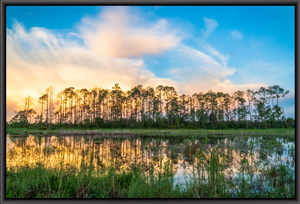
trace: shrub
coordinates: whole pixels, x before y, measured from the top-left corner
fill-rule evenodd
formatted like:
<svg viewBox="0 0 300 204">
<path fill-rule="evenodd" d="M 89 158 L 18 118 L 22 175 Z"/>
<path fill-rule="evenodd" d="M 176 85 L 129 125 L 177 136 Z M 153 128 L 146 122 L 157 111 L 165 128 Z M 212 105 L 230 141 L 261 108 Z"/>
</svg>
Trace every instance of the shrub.
<svg viewBox="0 0 300 204">
<path fill-rule="evenodd" d="M 188 124 L 187 129 L 194 129 L 194 126 L 193 125 L 189 125 Z"/>
<path fill-rule="evenodd" d="M 223 129 L 221 130 L 225 129 L 228 129 L 227 124 L 225 123 L 218 123 L 217 126 L 218 129 Z"/>
<path fill-rule="evenodd" d="M 230 121 L 229 126 L 228 124 L 228 128 L 236 128 L 235 122 L 234 121 Z"/>
<path fill-rule="evenodd" d="M 175 125 L 171 125 L 170 124 L 169 129 L 177 129 L 179 128 Z"/>
<path fill-rule="evenodd" d="M 215 129 L 215 127 L 212 123 L 208 123 L 207 126 L 208 129 Z"/>
<path fill-rule="evenodd" d="M 39 130 L 47 130 L 47 127 L 43 126 L 42 126 L 37 129 Z"/>
<path fill-rule="evenodd" d="M 163 124 L 165 125 L 161 126 L 161 128 L 166 129 L 168 128 L 168 125 L 167 124 Z"/>
</svg>

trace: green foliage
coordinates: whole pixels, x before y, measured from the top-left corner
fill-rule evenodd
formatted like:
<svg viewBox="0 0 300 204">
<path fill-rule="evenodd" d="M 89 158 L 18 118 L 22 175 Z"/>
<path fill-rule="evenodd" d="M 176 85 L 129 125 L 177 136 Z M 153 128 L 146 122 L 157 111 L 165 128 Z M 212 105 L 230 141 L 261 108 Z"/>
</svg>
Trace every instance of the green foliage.
<svg viewBox="0 0 300 204">
<path fill-rule="evenodd" d="M 218 129 L 215 127 L 215 125 L 212 124 L 212 123 L 207 123 L 207 129 Z M 219 129 L 219 128 L 218 128 Z"/>
<path fill-rule="evenodd" d="M 180 126 L 180 118 L 178 116 L 175 121 L 176 126 L 179 128 Z"/>
<path fill-rule="evenodd" d="M 22 128 L 35 129 L 44 126 L 53 130 L 63 128 L 78 128 L 85 129 L 112 128 L 117 129 L 121 128 L 144 129 L 150 128 L 161 129 L 174 128 L 195 129 L 199 128 L 208 129 L 257 129 L 280 128 L 294 128 L 295 124 L 294 119 L 285 117 L 284 109 L 279 106 L 279 99 L 287 95 L 289 91 L 282 88 L 278 85 L 263 87 L 256 91 L 248 89 L 246 93 L 243 91 L 238 90 L 231 94 L 220 92 L 214 92 L 210 90 L 206 93 L 195 93 L 191 96 L 183 94 L 178 95 L 174 87 L 160 85 L 155 88 L 138 85 L 124 93 L 120 86 L 117 82 L 111 90 L 99 88 L 77 90 L 73 87 L 69 87 L 58 93 L 56 99 L 58 103 L 55 103 L 53 93 L 53 87 L 49 87 L 39 98 L 42 110 L 40 114 L 30 107 L 33 103 L 31 96 L 25 97 L 25 109 L 17 112 L 10 122 L 6 124 L 6 128 Z M 53 110 L 48 107 L 52 104 L 59 104 Z M 276 100 L 276 104 L 273 103 L 273 99 Z"/>
<path fill-rule="evenodd" d="M 9 198 L 177 198 L 182 197 L 179 187 L 180 186 L 172 187 L 172 179 L 173 175 L 172 170 L 172 163 L 167 162 L 164 168 L 160 170 L 159 175 L 160 176 L 151 174 L 149 178 L 146 174 L 142 172 L 139 166 L 133 171 L 124 171 L 118 172 L 111 168 L 105 170 L 93 171 L 95 170 L 84 169 L 76 174 L 72 172 L 58 169 L 46 169 L 40 166 L 32 168 L 26 167 L 19 168 L 16 172 L 10 171 L 11 170 L 6 171 L 6 197 Z"/>
<path fill-rule="evenodd" d="M 182 129 L 186 128 L 185 127 L 184 123 L 180 123 L 180 128 Z"/>
<path fill-rule="evenodd" d="M 230 121 L 228 127 L 228 128 L 232 129 L 236 129 L 237 127 L 234 121 Z"/>
<path fill-rule="evenodd" d="M 47 127 L 43 126 L 42 126 L 37 129 L 39 130 L 47 130 Z"/>
<path fill-rule="evenodd" d="M 188 125 L 186 128 L 190 130 L 193 129 L 195 129 L 193 125 Z"/>
<path fill-rule="evenodd" d="M 177 129 L 179 128 L 175 125 L 171 125 L 170 124 L 169 129 Z"/>
<path fill-rule="evenodd" d="M 253 178 L 253 173 L 249 165 L 249 161 L 245 158 L 241 160 L 239 171 L 234 179 L 226 177 L 225 169 L 224 158 L 228 159 L 232 156 L 228 148 L 228 155 L 218 153 L 216 146 L 208 150 L 203 150 L 200 145 L 187 143 L 183 151 L 187 158 L 197 158 L 196 161 L 192 159 L 193 167 L 192 172 L 187 178 L 185 185 L 175 184 L 174 179 L 173 164 L 170 160 L 164 163 L 162 157 L 159 162 L 159 168 L 155 174 L 151 165 L 149 173 L 144 172 L 139 164 L 131 171 L 117 171 L 112 166 L 105 169 L 100 169 L 96 170 L 87 165 L 76 173 L 72 171 L 55 168 L 48 169 L 40 165 L 33 167 L 24 166 L 16 169 L 6 169 L 6 198 L 295 198 L 295 171 L 287 165 L 283 164 L 271 164 L 268 168 L 264 168 L 254 181 Z M 205 146 L 209 140 L 205 137 Z M 202 172 L 206 169 L 206 177 Z M 209 142 L 215 143 L 213 138 Z M 256 142 L 250 144 L 254 145 Z"/>
<path fill-rule="evenodd" d="M 84 119 L 84 126 L 82 127 L 86 127 L 84 128 L 88 129 L 92 128 L 93 124 L 91 123 L 89 119 Z"/>
<path fill-rule="evenodd" d="M 217 129 L 225 130 L 228 129 L 227 124 L 225 123 L 218 123 L 216 126 Z"/>
</svg>

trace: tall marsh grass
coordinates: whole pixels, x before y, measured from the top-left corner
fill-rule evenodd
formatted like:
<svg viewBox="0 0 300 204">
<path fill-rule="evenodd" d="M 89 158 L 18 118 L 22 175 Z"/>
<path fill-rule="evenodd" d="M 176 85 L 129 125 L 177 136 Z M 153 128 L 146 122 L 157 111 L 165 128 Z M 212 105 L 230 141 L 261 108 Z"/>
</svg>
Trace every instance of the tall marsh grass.
<svg viewBox="0 0 300 204">
<path fill-rule="evenodd" d="M 233 178 L 227 177 L 224 171 L 225 163 L 225 154 L 220 156 L 216 152 L 216 146 L 209 153 L 198 149 L 197 156 L 197 164 L 193 168 L 193 173 L 188 175 L 189 179 L 183 185 L 179 183 L 174 182 L 173 164 L 170 160 L 164 163 L 160 159 L 159 171 L 155 174 L 152 167 L 148 172 L 143 172 L 139 165 L 133 171 L 117 170 L 112 166 L 104 170 L 91 168 L 86 164 L 77 172 L 65 170 L 57 168 L 51 169 L 47 169 L 41 165 L 34 167 L 23 166 L 16 169 L 11 168 L 6 170 L 6 198 L 295 198 L 295 176 L 293 172 L 284 165 L 273 165 L 260 174 L 255 176 L 248 166 L 248 161 L 244 160 L 239 174 Z M 203 159 L 207 157 L 211 158 L 209 160 Z"/>
<path fill-rule="evenodd" d="M 256 137 L 249 140 L 242 137 L 237 139 L 239 143 L 232 143 L 233 139 L 219 140 L 213 137 L 207 138 L 202 137 L 198 138 L 193 137 L 188 140 L 177 138 L 169 142 L 170 144 L 166 147 L 167 155 L 171 148 L 175 148 L 175 152 L 179 151 L 185 155 L 181 161 L 188 162 L 192 169 L 185 175 L 186 179 L 178 178 L 174 169 L 175 160 L 167 159 L 159 154 L 162 150 L 162 140 L 150 140 L 141 141 L 141 147 L 152 149 L 159 152 L 153 157 L 147 156 L 148 163 L 143 162 L 144 154 L 140 155 L 142 163 L 136 163 L 136 155 L 137 140 L 131 138 L 122 146 L 110 141 L 103 143 L 100 155 L 100 145 L 97 149 L 88 138 L 79 138 L 77 142 L 73 137 L 73 143 L 68 143 L 68 138 L 58 137 L 56 146 L 47 146 L 48 138 L 43 140 L 39 137 L 29 137 L 38 145 L 31 147 L 30 142 L 26 143 L 25 138 L 18 138 L 19 142 L 14 143 L 7 137 L 7 146 L 12 145 L 20 146 L 19 153 L 23 155 L 19 160 L 15 160 L 19 165 L 12 165 L 6 169 L 6 198 L 117 198 L 224 198 L 295 198 L 295 172 L 294 165 L 295 161 L 294 146 L 287 142 L 294 142 L 294 138 L 287 137 L 283 144 L 283 139 Z M 277 151 L 282 155 L 283 145 L 288 145 L 287 154 L 293 156 L 289 164 L 281 159 L 277 162 L 270 162 L 267 156 Z M 48 157 L 50 153 L 55 151 L 59 165 L 52 165 Z M 103 165 L 103 154 L 109 154 L 102 149 L 112 149 L 107 158 L 113 160 Z M 33 160 L 35 150 L 41 153 L 37 161 L 29 166 L 26 162 Z M 71 163 L 70 161 L 70 151 L 74 151 L 76 144 L 78 148 L 78 153 Z M 118 164 L 128 162 L 130 158 L 130 169 L 122 169 Z M 7 160 L 16 156 L 16 151 L 7 151 Z M 234 166 L 232 161 L 235 156 L 239 156 L 238 164 Z M 234 148 L 240 148 L 239 155 L 232 154 Z M 124 146 L 127 151 L 124 158 L 120 156 L 121 148 L 124 154 Z M 252 159 L 254 154 L 261 158 L 256 160 Z M 119 163 L 113 161 L 115 157 L 119 157 Z M 228 172 L 237 167 L 235 172 Z M 246 152 L 250 153 L 251 157 L 247 156 Z M 68 166 L 63 162 L 68 160 Z M 82 160 L 77 160 L 80 155 Z"/>
</svg>

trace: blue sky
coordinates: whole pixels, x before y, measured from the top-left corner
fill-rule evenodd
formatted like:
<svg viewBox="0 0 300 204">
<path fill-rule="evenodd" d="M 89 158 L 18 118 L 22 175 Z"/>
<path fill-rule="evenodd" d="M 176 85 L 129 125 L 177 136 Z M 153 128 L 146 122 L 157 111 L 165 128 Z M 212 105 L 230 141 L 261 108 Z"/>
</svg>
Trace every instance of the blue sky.
<svg viewBox="0 0 300 204">
<path fill-rule="evenodd" d="M 173 85 L 179 93 L 192 94 L 196 92 L 205 92 L 209 89 L 231 93 L 237 90 L 244 90 L 248 88 L 258 90 L 260 86 L 279 85 L 292 93 L 279 101 L 285 109 L 287 116 L 294 117 L 295 61 L 295 11 L 293 6 L 142 6 L 120 7 L 82 6 L 7 6 L 6 11 L 8 67 L 7 95 L 15 99 L 9 102 L 8 115 L 13 113 L 13 106 L 23 106 L 17 103 L 18 98 L 30 95 L 38 97 L 37 87 L 42 90 L 51 85 L 55 87 L 58 92 L 68 86 L 92 88 L 96 86 L 106 88 L 110 88 L 119 81 L 121 87 L 126 90 L 133 86 L 140 84 L 146 86 Z M 18 85 L 24 78 L 32 82 L 27 85 Z"/>
</svg>

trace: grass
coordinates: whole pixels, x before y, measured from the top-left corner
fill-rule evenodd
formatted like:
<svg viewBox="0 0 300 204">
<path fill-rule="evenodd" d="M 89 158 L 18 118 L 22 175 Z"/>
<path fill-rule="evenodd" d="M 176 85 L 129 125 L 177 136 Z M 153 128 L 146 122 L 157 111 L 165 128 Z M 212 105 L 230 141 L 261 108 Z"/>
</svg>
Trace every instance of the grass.
<svg viewBox="0 0 300 204">
<path fill-rule="evenodd" d="M 187 177 L 184 184 L 175 184 L 173 165 L 171 159 L 162 164 L 163 158 L 158 158 L 158 163 L 150 163 L 150 168 L 146 171 L 142 170 L 142 166 L 138 164 L 129 171 L 119 170 L 117 163 L 104 168 L 94 167 L 92 163 L 95 157 L 93 149 L 82 150 L 82 156 L 86 159 L 81 160 L 79 169 L 72 170 L 58 167 L 51 169 L 47 168 L 40 164 L 31 167 L 27 166 L 21 166 L 6 169 L 6 198 L 295 198 L 295 169 L 281 162 L 274 164 L 268 162 L 267 154 L 271 155 L 282 148 L 282 142 L 276 137 L 269 138 L 256 136 L 251 139 L 248 146 L 244 137 L 234 138 L 228 138 L 227 143 L 221 142 L 217 143 L 218 139 L 212 138 L 199 138 L 200 143 L 195 144 L 193 140 L 188 140 L 180 141 L 185 146 L 181 147 L 176 143 L 169 147 L 179 148 L 180 152 L 184 153 L 187 162 L 191 160 L 192 173 L 184 175 Z M 229 141 L 238 140 L 238 146 L 242 145 L 246 152 L 250 151 L 251 157 L 254 150 L 260 158 L 267 157 L 264 159 L 258 159 L 251 162 L 247 160 L 246 154 L 240 155 L 243 158 L 239 166 L 238 173 L 233 178 L 233 174 L 227 174 L 226 166 L 234 157 L 232 150 L 239 147 L 229 145 Z M 155 138 L 155 146 L 149 146 L 149 148 L 161 149 L 161 141 Z M 287 137 L 284 142 L 294 142 L 293 138 Z M 289 150 L 289 154 L 294 155 L 294 145 Z M 148 141 L 147 137 L 140 137 L 144 139 Z M 260 144 L 265 146 L 261 150 Z M 174 137 L 179 141 L 180 137 Z M 293 164 L 295 161 L 295 157 L 293 157 Z M 30 155 L 30 152 L 24 151 Z M 212 143 L 214 147 L 210 147 Z M 63 150 L 62 155 L 65 155 Z"/>
<path fill-rule="evenodd" d="M 189 175 L 189 179 L 184 187 L 179 184 L 174 185 L 173 164 L 169 161 L 160 166 L 160 170 L 156 175 L 150 169 L 149 173 L 142 172 L 140 166 L 133 171 L 117 171 L 112 167 L 105 170 L 96 170 L 87 166 L 83 167 L 79 172 L 75 173 L 57 168 L 53 169 L 47 169 L 40 166 L 32 168 L 24 166 L 17 169 L 10 169 L 6 170 L 6 198 L 295 198 L 295 177 L 286 166 L 280 165 L 274 165 L 266 169 L 253 183 L 253 174 L 247 170 L 248 161 L 244 161 L 239 175 L 234 179 L 226 177 L 224 173 L 224 166 L 222 161 L 215 152 L 215 147 L 209 152 L 210 161 L 210 165 L 205 167 L 205 161 L 200 159 L 205 153 L 198 150 L 198 163 L 197 167 L 193 167 L 193 174 Z M 205 168 L 209 174 L 203 174 Z"/>
<path fill-rule="evenodd" d="M 189 192 L 196 192 L 192 195 L 201 198 L 295 198 L 295 177 L 293 170 L 282 164 L 272 165 L 261 172 L 255 178 L 254 174 L 249 167 L 249 162 L 246 158 L 241 161 L 242 165 L 237 176 L 233 178 L 225 176 L 224 168 L 226 155 L 224 154 L 220 156 L 217 153 L 215 145 L 210 152 L 201 151 L 199 148 L 197 155 L 198 163 L 196 167 L 193 166 L 193 173 L 190 177 L 190 183 L 188 186 Z M 211 159 L 206 160 L 200 159 L 204 156 Z M 207 176 L 204 175 L 204 169 L 207 169 Z M 259 162 L 255 165 L 260 165 Z"/>
<path fill-rule="evenodd" d="M 213 129 L 197 129 L 193 130 L 179 129 L 97 129 L 89 130 L 74 128 L 66 128 L 58 130 L 39 130 L 23 128 L 7 128 L 6 130 L 6 134 L 14 135 L 18 135 L 25 134 L 22 132 L 26 131 L 25 135 L 26 134 L 41 134 L 45 133 L 50 134 L 59 134 L 63 131 L 76 132 L 84 134 L 88 132 L 96 131 L 100 131 L 109 133 L 116 132 L 128 132 L 134 134 L 201 134 L 205 133 L 224 134 L 237 134 L 241 133 L 245 134 L 249 133 L 254 134 L 295 134 L 295 129 L 293 128 L 287 129 L 289 128 L 283 129 L 247 129 L 229 129 L 225 130 Z"/>
<path fill-rule="evenodd" d="M 163 168 L 162 168 L 158 175 L 142 173 L 140 168 L 136 168 L 136 170 L 127 172 L 123 171 L 117 171 L 112 167 L 105 170 L 101 170 L 95 171 L 94 169 L 84 168 L 75 174 L 68 171 L 57 169 L 47 169 L 40 166 L 34 168 L 22 167 L 16 170 L 10 170 L 6 171 L 6 198 L 179 198 L 183 196 L 179 186 L 173 188 L 173 180 L 171 168 L 171 164 L 169 163 Z"/>
</svg>

